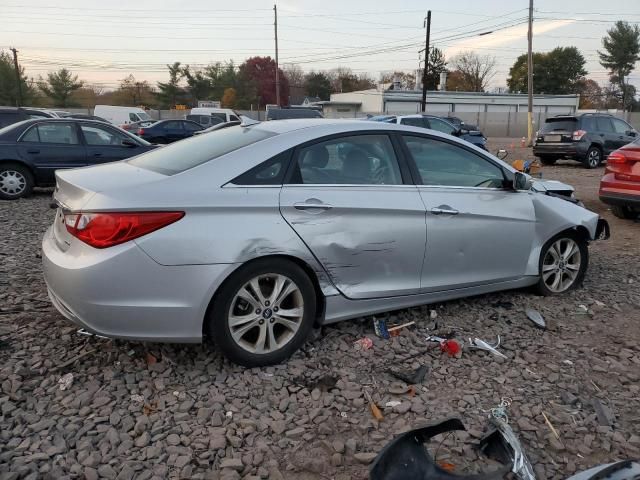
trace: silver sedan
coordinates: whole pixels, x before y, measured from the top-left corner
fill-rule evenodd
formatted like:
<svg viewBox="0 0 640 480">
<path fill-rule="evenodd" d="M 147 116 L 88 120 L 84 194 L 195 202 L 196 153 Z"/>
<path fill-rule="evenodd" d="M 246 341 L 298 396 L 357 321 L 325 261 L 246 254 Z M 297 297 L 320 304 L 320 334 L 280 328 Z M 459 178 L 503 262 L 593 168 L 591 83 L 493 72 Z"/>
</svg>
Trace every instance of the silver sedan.
<svg viewBox="0 0 640 480">
<path fill-rule="evenodd" d="M 174 144 L 125 161 L 56 173 L 55 199 L 59 207 L 54 222 L 43 238 L 44 273 L 52 302 L 64 316 L 89 331 L 111 337 L 149 341 L 200 342 L 205 336 L 211 338 L 230 360 L 248 367 L 282 362 L 301 346 L 313 326 L 428 303 L 534 285 L 545 295 L 559 294 L 580 285 L 588 266 L 588 242 L 598 237 L 604 225 L 597 215 L 560 196 L 532 190 L 530 179 L 486 152 L 453 137 L 433 131 L 391 124 L 340 120 L 291 120 L 225 128 Z"/>
</svg>

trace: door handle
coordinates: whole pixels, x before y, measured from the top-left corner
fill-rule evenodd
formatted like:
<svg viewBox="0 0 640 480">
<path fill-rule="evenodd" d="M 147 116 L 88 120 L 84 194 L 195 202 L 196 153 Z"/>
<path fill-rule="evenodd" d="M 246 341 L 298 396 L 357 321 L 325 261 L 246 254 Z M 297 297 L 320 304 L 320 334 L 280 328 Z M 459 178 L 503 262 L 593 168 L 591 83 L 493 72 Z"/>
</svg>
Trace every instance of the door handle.
<svg viewBox="0 0 640 480">
<path fill-rule="evenodd" d="M 436 207 L 431 209 L 430 212 L 435 215 L 445 214 L 446 215 L 456 215 L 460 212 L 457 210 L 449 208 L 451 207 L 445 208 Z"/>
<path fill-rule="evenodd" d="M 95 157 L 100 157 L 104 154 L 97 152 L 92 155 Z"/>
<path fill-rule="evenodd" d="M 27 153 L 34 154 L 39 154 L 40 152 L 40 150 L 38 149 L 31 149 L 27 150 Z"/>
<path fill-rule="evenodd" d="M 330 204 L 322 203 L 315 203 L 300 202 L 294 203 L 294 207 L 298 210 L 328 210 L 334 207 Z"/>
</svg>

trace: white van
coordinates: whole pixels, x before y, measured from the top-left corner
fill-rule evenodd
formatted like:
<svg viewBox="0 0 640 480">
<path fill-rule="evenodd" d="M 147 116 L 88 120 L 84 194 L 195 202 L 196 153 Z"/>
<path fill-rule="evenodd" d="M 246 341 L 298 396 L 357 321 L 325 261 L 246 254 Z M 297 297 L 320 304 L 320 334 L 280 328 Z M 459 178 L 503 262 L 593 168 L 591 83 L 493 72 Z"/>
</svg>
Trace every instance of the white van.
<svg viewBox="0 0 640 480">
<path fill-rule="evenodd" d="M 111 123 L 118 126 L 125 125 L 141 121 L 154 121 L 143 109 L 136 107 L 115 106 L 105 105 L 96 105 L 94 111 L 94 115 L 105 119 Z"/>
<path fill-rule="evenodd" d="M 192 119 L 202 124 L 202 122 L 195 119 L 195 117 L 189 118 L 191 116 L 200 115 L 198 116 L 212 117 L 219 120 L 223 122 L 240 121 L 239 116 L 231 109 L 223 108 L 195 107 L 197 108 L 192 108 L 190 113 L 187 117 L 188 119 Z M 207 122 L 214 126 L 217 123 L 214 119 L 212 122 Z M 203 121 L 206 119 L 202 119 Z"/>
</svg>

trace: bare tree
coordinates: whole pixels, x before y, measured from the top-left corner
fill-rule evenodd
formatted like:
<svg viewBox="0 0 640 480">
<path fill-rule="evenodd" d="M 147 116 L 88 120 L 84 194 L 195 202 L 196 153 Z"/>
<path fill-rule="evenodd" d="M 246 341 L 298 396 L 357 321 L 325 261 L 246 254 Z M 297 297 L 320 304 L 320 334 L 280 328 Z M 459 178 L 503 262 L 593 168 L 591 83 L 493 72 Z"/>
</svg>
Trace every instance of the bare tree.
<svg viewBox="0 0 640 480">
<path fill-rule="evenodd" d="M 453 66 L 460 74 L 464 89 L 468 91 L 479 92 L 485 91 L 489 83 L 496 73 L 495 69 L 496 65 L 496 61 L 495 57 L 488 55 L 479 55 L 471 51 L 462 52 L 451 60 Z"/>
<path fill-rule="evenodd" d="M 303 87 L 305 78 L 305 73 L 299 65 L 290 63 L 291 64 L 285 64 L 282 69 L 286 78 L 288 79 L 290 87 Z"/>
</svg>

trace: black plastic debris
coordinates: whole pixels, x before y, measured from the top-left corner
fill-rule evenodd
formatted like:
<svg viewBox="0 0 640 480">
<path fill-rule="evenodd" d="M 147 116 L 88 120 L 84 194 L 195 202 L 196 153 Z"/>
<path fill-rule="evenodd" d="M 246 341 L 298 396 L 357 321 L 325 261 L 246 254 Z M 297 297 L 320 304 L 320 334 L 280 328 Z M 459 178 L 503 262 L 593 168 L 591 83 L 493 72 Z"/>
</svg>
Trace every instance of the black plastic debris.
<svg viewBox="0 0 640 480">
<path fill-rule="evenodd" d="M 450 479 L 473 480 L 496 480 L 503 479 L 507 473 L 511 471 L 511 464 L 492 472 L 469 475 L 457 475 L 444 470 L 436 464 L 424 445 L 431 438 L 446 432 L 466 430 L 461 420 L 457 418 L 451 418 L 440 422 L 412 430 L 399 435 L 383 448 L 375 459 L 370 469 L 370 480 L 446 480 Z"/>
<path fill-rule="evenodd" d="M 493 417 L 489 419 L 491 426 L 489 432 L 481 439 L 479 448 L 484 454 L 493 459 L 505 464 L 510 464 L 510 469 L 515 475 L 517 479 L 524 480 L 535 480 L 535 474 L 526 454 L 513 430 L 505 420 Z"/>
<path fill-rule="evenodd" d="M 388 373 L 398 379 L 408 384 L 413 385 L 422 383 L 425 376 L 429 369 L 429 367 L 422 365 L 414 371 L 399 370 L 392 368 L 387 369 Z"/>
</svg>

